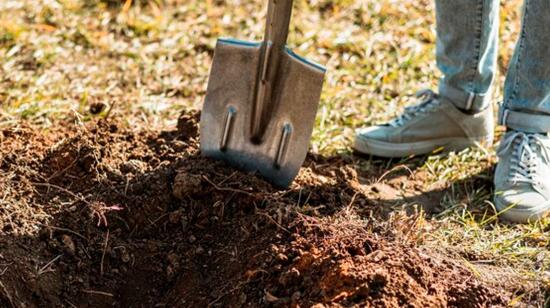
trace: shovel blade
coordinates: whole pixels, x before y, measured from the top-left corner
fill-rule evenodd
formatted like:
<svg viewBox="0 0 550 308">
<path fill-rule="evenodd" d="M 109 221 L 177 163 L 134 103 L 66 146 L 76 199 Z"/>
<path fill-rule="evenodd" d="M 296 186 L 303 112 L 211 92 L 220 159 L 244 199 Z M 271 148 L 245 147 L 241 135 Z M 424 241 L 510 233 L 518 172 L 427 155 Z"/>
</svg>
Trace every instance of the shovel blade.
<svg viewBox="0 0 550 308">
<path fill-rule="evenodd" d="M 261 142 L 252 142 L 251 129 L 255 92 L 258 74 L 258 67 L 261 57 L 261 43 L 248 42 L 229 39 L 220 39 L 217 43 L 205 101 L 201 117 L 201 151 L 203 155 L 225 161 L 242 170 L 258 172 L 275 185 L 283 188 L 289 186 L 297 175 L 306 157 L 318 107 L 325 71 L 323 67 L 299 57 L 287 48 L 281 63 L 280 81 L 277 87 L 272 116 Z"/>
</svg>

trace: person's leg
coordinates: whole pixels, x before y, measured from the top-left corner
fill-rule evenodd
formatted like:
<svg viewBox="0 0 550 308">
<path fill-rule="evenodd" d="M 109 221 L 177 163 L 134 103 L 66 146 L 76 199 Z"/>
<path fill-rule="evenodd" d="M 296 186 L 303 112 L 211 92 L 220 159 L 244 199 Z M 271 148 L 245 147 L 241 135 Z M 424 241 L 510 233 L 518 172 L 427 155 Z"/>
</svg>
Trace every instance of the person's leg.
<svg viewBox="0 0 550 308">
<path fill-rule="evenodd" d="M 491 104 L 491 87 L 495 76 L 499 26 L 499 0 L 436 0 L 437 35 L 437 64 L 444 76 L 441 80 L 439 89 L 440 95 L 449 98 L 459 109 L 476 112 L 484 109 Z"/>
<path fill-rule="evenodd" d="M 360 153 L 386 157 L 396 157 L 426 154 L 443 147 L 449 150 L 460 150 L 474 145 L 492 143 L 493 137 L 493 117 L 490 90 L 494 78 L 499 20 L 499 0 L 436 0 L 437 30 L 437 64 L 444 76 L 441 80 L 438 95 L 430 91 L 424 91 L 423 100 L 420 105 L 407 108 L 403 115 L 387 124 L 364 128 L 357 131 L 354 149 Z"/>
<path fill-rule="evenodd" d="M 550 127 L 550 33 L 547 28 L 550 23 L 550 2 L 546 0 L 525 0 L 521 33 L 510 66 L 505 85 L 504 103 L 500 111 L 500 123 L 508 127 L 508 131 L 502 140 L 499 152 L 499 163 L 495 172 L 495 205 L 505 218 L 519 222 L 538 219 L 550 213 L 550 139 L 548 135 Z"/>
<path fill-rule="evenodd" d="M 550 132 L 550 4 L 549 0 L 525 0 L 521 33 L 509 69 L 505 85 L 504 102 L 500 114 L 500 122 L 510 128 L 516 130 L 533 133 Z"/>
</svg>

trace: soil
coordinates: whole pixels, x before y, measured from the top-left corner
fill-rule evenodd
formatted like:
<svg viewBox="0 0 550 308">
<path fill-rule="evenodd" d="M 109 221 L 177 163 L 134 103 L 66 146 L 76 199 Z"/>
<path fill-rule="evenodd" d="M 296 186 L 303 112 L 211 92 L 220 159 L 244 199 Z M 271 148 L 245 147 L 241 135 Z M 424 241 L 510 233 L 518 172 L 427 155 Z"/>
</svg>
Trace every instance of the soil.
<svg viewBox="0 0 550 308">
<path fill-rule="evenodd" d="M 23 123 L 0 132 L 0 307 L 257 307 L 261 306 L 284 307 L 490 307 L 507 306 L 511 293 L 482 282 L 460 262 L 415 245 L 415 215 L 395 218 L 384 204 L 408 178 L 401 171 L 393 173 L 388 185 L 374 182 L 366 186 L 365 178 L 380 178 L 384 173 L 358 174 L 351 166 L 352 157 L 325 157 L 310 155 L 297 180 L 290 189 L 281 191 L 252 174 L 236 171 L 222 163 L 201 157 L 198 147 L 198 113 L 183 113 L 174 131 L 129 130 L 115 120 L 101 120 L 90 123 L 57 123 L 46 131 Z"/>
</svg>

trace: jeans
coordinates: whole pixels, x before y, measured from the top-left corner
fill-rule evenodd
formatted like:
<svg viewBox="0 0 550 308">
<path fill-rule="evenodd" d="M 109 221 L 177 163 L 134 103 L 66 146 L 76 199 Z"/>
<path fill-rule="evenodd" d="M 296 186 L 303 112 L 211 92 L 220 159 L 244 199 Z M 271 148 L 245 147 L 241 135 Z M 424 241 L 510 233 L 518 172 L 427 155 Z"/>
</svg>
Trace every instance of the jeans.
<svg viewBox="0 0 550 308">
<path fill-rule="evenodd" d="M 443 75 L 439 87 L 440 95 L 452 101 L 458 108 L 473 112 L 482 110 L 491 104 L 491 89 L 497 68 L 496 61 L 498 53 L 499 8 L 500 0 L 436 0 L 437 38 L 437 64 Z M 550 133 L 550 0 L 524 0 L 522 28 L 506 78 L 504 90 L 504 100 L 499 113 L 499 123 L 511 129 L 533 133 Z"/>
</svg>

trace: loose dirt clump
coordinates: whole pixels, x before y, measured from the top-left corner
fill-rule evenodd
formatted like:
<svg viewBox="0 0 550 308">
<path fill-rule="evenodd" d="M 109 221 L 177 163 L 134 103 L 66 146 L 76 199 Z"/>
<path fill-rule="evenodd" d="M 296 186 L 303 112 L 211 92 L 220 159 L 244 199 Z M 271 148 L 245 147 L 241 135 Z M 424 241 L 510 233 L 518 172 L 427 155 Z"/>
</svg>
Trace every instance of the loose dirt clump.
<svg viewBox="0 0 550 308">
<path fill-rule="evenodd" d="M 272 249 L 278 254 L 275 258 L 278 262 L 273 268 L 279 279 L 269 283 L 269 301 L 296 307 L 348 306 L 368 304 L 379 307 L 441 307 L 445 306 L 460 307 L 492 307 L 502 305 L 506 302 L 496 291 L 479 283 L 472 274 L 458 264 L 427 253 L 409 243 L 397 240 L 388 240 L 393 237 L 388 233 L 384 238 L 378 237 L 362 223 L 358 217 L 348 213 L 328 219 L 318 219 L 306 216 L 296 229 L 304 231 L 293 235 L 291 242 Z"/>
<path fill-rule="evenodd" d="M 199 195 L 203 190 L 203 178 L 199 175 L 195 175 L 184 172 L 181 172 L 176 175 L 174 182 L 173 189 L 173 194 L 178 200 L 183 200 L 187 197 L 191 197 Z"/>
<path fill-rule="evenodd" d="M 31 307 L 201 307 L 205 306 L 236 307 L 278 306 L 307 307 L 341 306 L 416 307 L 434 306 L 471 307 L 505 306 L 510 292 L 483 284 L 465 267 L 434 252 L 419 248 L 400 231 L 381 219 L 388 215 L 368 196 L 371 192 L 360 183 L 356 171 L 341 157 L 328 158 L 311 155 L 297 180 L 289 190 L 279 191 L 254 175 L 236 171 L 222 163 L 201 157 L 198 148 L 198 113 L 185 113 L 180 117 L 177 130 L 160 132 L 124 128 L 116 120 L 95 122 L 87 124 L 57 123 L 47 133 L 24 124 L 1 131 L 0 168 L 1 201 L 0 214 L 0 306 Z"/>
</svg>

